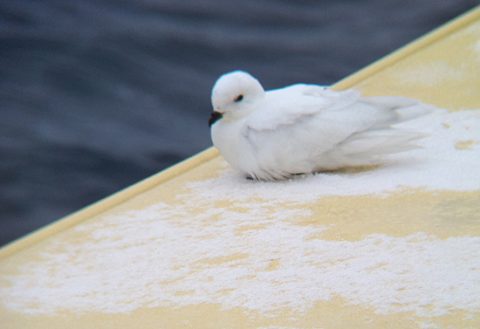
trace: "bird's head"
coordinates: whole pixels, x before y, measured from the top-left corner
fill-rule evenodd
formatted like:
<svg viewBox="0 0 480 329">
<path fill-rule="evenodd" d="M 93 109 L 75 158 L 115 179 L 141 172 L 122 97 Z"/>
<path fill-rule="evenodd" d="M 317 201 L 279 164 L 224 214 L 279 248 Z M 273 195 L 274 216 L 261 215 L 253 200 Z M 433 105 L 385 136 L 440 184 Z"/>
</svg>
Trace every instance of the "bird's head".
<svg viewBox="0 0 480 329">
<path fill-rule="evenodd" d="M 243 71 L 234 71 L 223 75 L 217 80 L 212 90 L 211 101 L 212 101 L 213 111 L 209 124 L 211 125 L 216 121 L 224 116 L 236 117 L 240 117 L 247 114 L 251 104 L 256 100 L 264 95 L 264 90 L 261 84 L 251 75 Z"/>
</svg>

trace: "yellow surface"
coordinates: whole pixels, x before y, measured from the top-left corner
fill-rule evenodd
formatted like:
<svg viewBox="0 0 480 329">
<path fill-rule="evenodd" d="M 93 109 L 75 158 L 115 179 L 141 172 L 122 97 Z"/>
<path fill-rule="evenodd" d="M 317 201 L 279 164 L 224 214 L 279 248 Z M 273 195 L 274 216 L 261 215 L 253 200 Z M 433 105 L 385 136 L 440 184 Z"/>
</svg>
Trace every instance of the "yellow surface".
<svg viewBox="0 0 480 329">
<path fill-rule="evenodd" d="M 215 292 L 217 302 L 166 304 L 154 300 L 148 301 L 150 291 L 159 287 L 166 290 L 181 284 L 184 267 L 188 267 L 192 276 L 207 273 L 209 268 L 218 268 L 225 264 L 236 270 L 240 268 L 257 268 L 258 264 L 251 263 L 249 256 L 252 250 L 258 253 L 256 260 L 263 262 L 263 272 L 251 275 L 252 282 L 269 272 L 275 272 L 286 260 L 272 250 L 256 250 L 254 245 L 244 250 L 231 246 L 212 246 L 227 250 L 220 256 L 206 254 L 192 262 L 188 257 L 175 263 L 179 276 L 174 280 L 148 282 L 148 286 L 125 288 L 114 285 L 107 293 L 113 295 L 130 290 L 131 294 L 119 299 L 125 307 L 102 308 L 89 303 L 99 298 L 98 291 L 77 296 L 77 300 L 56 301 L 54 296 L 66 296 L 54 289 L 76 289 L 75 269 L 80 269 L 83 276 L 92 273 L 92 279 L 108 285 L 109 279 L 95 277 L 95 273 L 103 271 L 102 264 L 125 251 L 124 265 L 125 279 L 131 278 L 138 264 L 128 254 L 140 250 L 154 252 L 167 246 L 161 241 L 175 241 L 167 237 L 159 241 L 142 230 L 142 225 L 155 225 L 153 214 L 172 214 L 165 222 L 173 222 L 187 233 L 180 243 L 213 241 L 224 233 L 222 224 L 236 232 L 231 241 L 276 224 L 277 219 L 290 211 L 293 215 L 287 218 L 289 228 L 314 232 L 304 240 L 362 248 L 369 237 L 384 236 L 395 246 L 395 238 L 413 237 L 406 242 L 423 249 L 426 234 L 436 243 L 447 243 L 457 237 L 480 237 L 480 191 L 428 191 L 417 189 L 404 189 L 384 195 L 327 196 L 316 202 L 287 202 L 258 198 L 230 199 L 226 196 L 214 199 L 203 198 L 190 183 L 214 179 L 228 169 L 215 150 L 209 149 L 201 154 L 58 222 L 0 250 L 0 291 L 11 291 L 12 277 L 25 277 L 34 272 L 46 286 L 34 281 L 24 283 L 24 289 L 41 286 L 45 295 L 52 294 L 52 305 L 66 305 L 47 307 L 34 298 L 28 306 L 17 307 L 0 294 L 0 328 L 7 328 L 311 328 L 480 328 L 480 311 L 460 309 L 434 315 L 429 305 L 422 306 L 429 316 L 410 310 L 402 311 L 382 310 L 381 306 L 368 301 L 364 303 L 338 295 L 319 300 L 301 310 L 289 308 L 270 312 L 268 307 L 248 309 L 241 306 L 229 307 L 221 303 L 232 294 L 231 288 Z M 354 87 L 369 95 L 404 95 L 453 111 L 480 108 L 480 8 L 471 12 L 337 84 L 340 89 Z M 235 216 L 250 213 L 256 217 L 260 211 L 265 220 L 257 222 L 234 222 Z M 137 276 L 148 276 L 150 272 L 162 270 L 153 257 L 147 268 L 138 268 Z M 461 140 L 454 147 L 468 153 L 479 141 Z M 172 300 L 196 296 L 197 292 L 187 289 L 179 289 Z M 232 216 L 232 223 L 223 223 L 222 216 Z M 112 281 L 117 277 L 123 273 L 112 273 Z M 59 273 L 68 277 L 55 280 Z M 140 256 L 147 259 L 152 255 L 147 253 Z M 64 282 L 65 286 L 53 286 L 58 282 Z"/>
</svg>

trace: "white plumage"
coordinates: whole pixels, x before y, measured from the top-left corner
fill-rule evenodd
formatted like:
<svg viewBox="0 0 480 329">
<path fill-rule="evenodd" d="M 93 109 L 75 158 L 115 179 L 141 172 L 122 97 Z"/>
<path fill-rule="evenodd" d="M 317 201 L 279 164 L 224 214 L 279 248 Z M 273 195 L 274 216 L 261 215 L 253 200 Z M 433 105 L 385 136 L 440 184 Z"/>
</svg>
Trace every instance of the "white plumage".
<svg viewBox="0 0 480 329">
<path fill-rule="evenodd" d="M 212 90 L 213 115 L 210 119 L 212 141 L 229 164 L 236 169 L 255 179 L 268 180 L 284 179 L 292 175 L 338 169 L 346 167 L 369 165 L 380 163 L 385 155 L 404 151 L 417 147 L 414 142 L 425 135 L 418 132 L 397 128 L 395 125 L 422 115 L 429 112 L 426 107 L 411 99 L 400 97 L 363 97 L 355 90 L 336 91 L 317 85 L 298 84 L 275 90 L 265 91 L 259 82 L 247 72 L 235 71 L 219 77 Z"/>
</svg>

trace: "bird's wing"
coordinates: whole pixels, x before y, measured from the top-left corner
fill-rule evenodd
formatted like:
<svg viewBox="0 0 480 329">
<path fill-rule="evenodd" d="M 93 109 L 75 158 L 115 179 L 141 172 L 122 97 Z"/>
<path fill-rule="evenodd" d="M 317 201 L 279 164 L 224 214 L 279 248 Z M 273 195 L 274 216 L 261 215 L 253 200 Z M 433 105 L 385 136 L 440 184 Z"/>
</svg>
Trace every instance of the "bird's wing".
<svg viewBox="0 0 480 329">
<path fill-rule="evenodd" d="M 298 84 L 292 86 L 268 92 L 263 102 L 258 106 L 260 107 L 256 112 L 252 113 L 246 123 L 249 128 L 257 131 L 270 130 L 274 130 L 281 126 L 294 125 L 308 118 L 322 113 L 327 111 L 332 112 L 347 107 L 359 100 L 360 94 L 352 90 L 341 92 L 332 91 L 323 86 L 313 85 Z"/>
<path fill-rule="evenodd" d="M 266 107 L 259 110 L 251 115 L 244 126 L 243 135 L 248 141 L 256 152 L 258 161 L 267 164 L 288 163 L 291 156 L 303 161 L 297 162 L 310 166 L 309 159 L 317 159 L 327 152 L 344 153 L 352 154 L 362 152 L 372 155 L 379 153 L 392 153 L 400 150 L 397 146 L 406 140 L 412 139 L 411 135 L 392 128 L 393 125 L 406 119 L 397 114 L 397 110 L 412 105 L 403 98 L 385 98 L 377 99 L 361 97 L 357 92 L 352 91 L 338 92 L 305 86 L 295 86 L 289 88 L 298 88 L 292 92 L 279 91 L 279 95 L 274 94 L 270 101 L 266 99 Z M 310 168 L 292 168 L 289 172 L 306 172 Z"/>
<path fill-rule="evenodd" d="M 318 139 L 328 140 L 332 143 L 337 143 L 355 133 L 366 130 L 372 127 L 389 125 L 395 121 L 396 114 L 387 106 L 373 104 L 364 101 L 359 92 L 354 90 L 340 91 L 334 91 L 321 86 L 300 84 L 285 88 L 268 92 L 263 103 L 258 110 L 251 114 L 245 123 L 246 134 L 261 134 L 277 132 L 287 132 L 291 137 L 307 134 L 311 142 L 318 143 Z"/>
</svg>

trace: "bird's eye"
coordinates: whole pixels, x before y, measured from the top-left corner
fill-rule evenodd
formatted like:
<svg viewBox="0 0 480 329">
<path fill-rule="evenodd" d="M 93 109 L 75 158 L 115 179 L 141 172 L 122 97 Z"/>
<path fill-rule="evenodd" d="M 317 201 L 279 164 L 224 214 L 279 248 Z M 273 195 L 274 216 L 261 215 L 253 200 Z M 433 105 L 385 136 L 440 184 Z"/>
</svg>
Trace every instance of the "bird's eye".
<svg viewBox="0 0 480 329">
<path fill-rule="evenodd" d="M 239 101 L 243 100 L 244 96 L 241 94 L 237 96 L 234 100 L 234 102 L 241 102 Z"/>
</svg>

